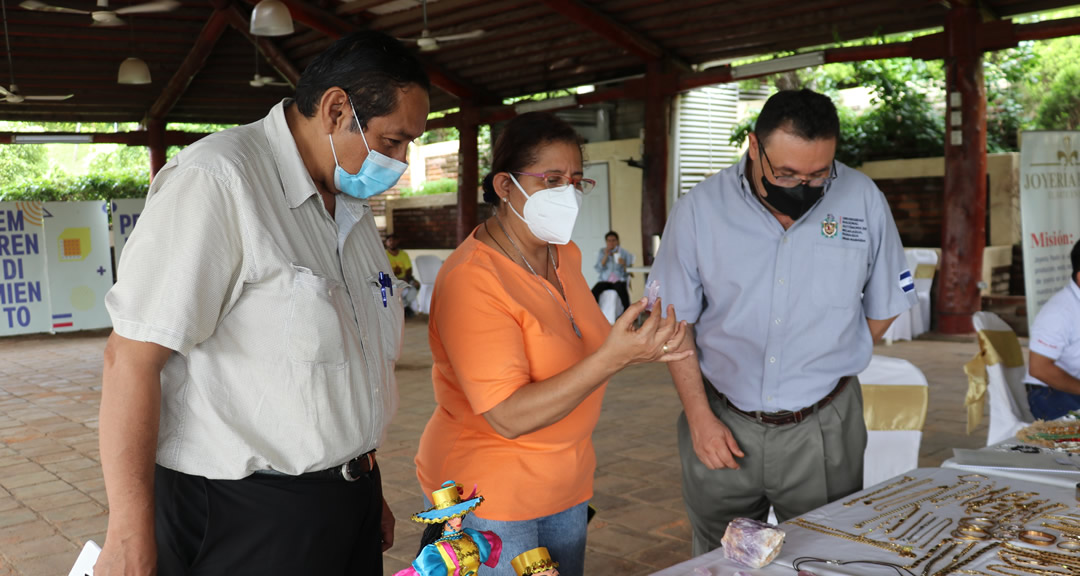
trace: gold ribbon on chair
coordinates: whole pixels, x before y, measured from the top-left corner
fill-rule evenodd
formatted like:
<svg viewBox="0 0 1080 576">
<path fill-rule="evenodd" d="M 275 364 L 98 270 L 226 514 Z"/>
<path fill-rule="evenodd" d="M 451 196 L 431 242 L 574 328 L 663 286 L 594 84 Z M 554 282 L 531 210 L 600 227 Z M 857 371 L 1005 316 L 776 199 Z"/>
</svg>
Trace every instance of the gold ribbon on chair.
<svg viewBox="0 0 1080 576">
<path fill-rule="evenodd" d="M 864 416 L 867 430 L 878 431 L 921 430 L 924 424 L 928 403 L 928 387 L 920 385 L 903 385 L 861 384 L 863 398 Z"/>
<path fill-rule="evenodd" d="M 931 279 L 934 277 L 936 270 L 936 266 L 932 264 L 918 264 L 916 267 L 914 278 L 919 279 Z"/>
<path fill-rule="evenodd" d="M 967 409 L 967 434 L 971 433 L 981 422 L 988 383 L 986 367 L 1002 363 L 1009 368 L 1024 366 L 1023 353 L 1016 335 L 1012 330 L 984 330 L 978 332 L 980 350 L 964 367 L 964 371 L 968 378 L 968 388 L 965 399 L 965 405 Z"/>
</svg>

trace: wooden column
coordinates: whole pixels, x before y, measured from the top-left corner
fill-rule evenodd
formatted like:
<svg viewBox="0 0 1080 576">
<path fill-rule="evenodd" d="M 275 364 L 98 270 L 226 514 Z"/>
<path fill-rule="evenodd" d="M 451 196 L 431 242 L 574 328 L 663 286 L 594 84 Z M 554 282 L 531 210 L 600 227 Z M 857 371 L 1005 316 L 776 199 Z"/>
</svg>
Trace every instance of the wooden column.
<svg viewBox="0 0 1080 576">
<path fill-rule="evenodd" d="M 645 81 L 645 114 L 644 159 L 642 199 L 642 251 L 645 266 L 651 265 L 655 256 L 652 252 L 652 237 L 662 233 L 666 220 L 666 205 L 668 177 L 669 150 L 670 106 L 672 90 L 676 85 L 676 77 L 672 74 L 666 73 L 663 61 L 653 60 L 648 63 Z"/>
<path fill-rule="evenodd" d="M 456 240 L 459 246 L 478 224 L 478 205 L 477 192 L 479 179 L 478 152 L 478 131 L 477 116 L 472 108 L 463 108 L 460 117 L 461 121 L 458 126 L 459 134 L 457 215 Z"/>
<path fill-rule="evenodd" d="M 156 119 L 152 118 L 147 120 L 146 126 L 148 139 L 148 144 L 150 151 L 150 173 L 151 181 L 162 167 L 166 164 L 165 121 L 161 119 Z"/>
<path fill-rule="evenodd" d="M 981 278 L 987 204 L 986 113 L 986 99 L 983 75 L 982 54 L 978 48 L 976 31 L 981 20 L 976 0 L 953 1 L 945 23 L 946 55 L 946 115 L 944 224 L 942 235 L 942 253 L 938 299 L 939 331 L 950 334 L 972 332 L 971 315 L 980 309 L 980 292 L 978 284 Z"/>
</svg>

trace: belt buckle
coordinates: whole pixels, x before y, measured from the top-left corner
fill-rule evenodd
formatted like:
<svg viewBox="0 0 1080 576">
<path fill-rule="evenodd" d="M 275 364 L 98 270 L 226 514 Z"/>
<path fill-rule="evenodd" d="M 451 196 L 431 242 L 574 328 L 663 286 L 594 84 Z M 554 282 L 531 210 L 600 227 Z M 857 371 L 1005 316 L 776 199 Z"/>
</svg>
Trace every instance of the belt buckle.
<svg viewBox="0 0 1080 576">
<path fill-rule="evenodd" d="M 359 459 L 357 458 L 346 462 L 341 467 L 341 473 L 344 479 L 348 482 L 353 482 L 359 479 L 361 476 L 352 476 L 349 467 L 351 463 Z M 370 452 L 360 456 L 367 459 L 368 465 L 368 472 L 373 468 L 372 461 L 372 456 Z"/>
<path fill-rule="evenodd" d="M 792 413 L 793 422 L 797 424 L 803 421 L 805 417 L 802 410 L 793 412 Z"/>
</svg>

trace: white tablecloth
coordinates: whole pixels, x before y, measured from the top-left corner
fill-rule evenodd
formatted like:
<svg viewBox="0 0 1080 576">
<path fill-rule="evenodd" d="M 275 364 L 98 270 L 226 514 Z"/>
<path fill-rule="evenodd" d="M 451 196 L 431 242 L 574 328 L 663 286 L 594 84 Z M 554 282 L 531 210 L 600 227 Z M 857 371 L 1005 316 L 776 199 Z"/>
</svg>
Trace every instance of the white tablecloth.
<svg viewBox="0 0 1080 576">
<path fill-rule="evenodd" d="M 751 576 L 793 576 L 792 563 L 796 558 L 807 557 L 835 560 L 876 560 L 905 565 L 912 563 L 913 558 L 902 558 L 898 554 L 861 543 L 848 541 L 785 523 L 780 526 L 787 534 L 781 553 L 773 563 L 761 569 L 753 570 L 739 566 L 725 559 L 722 548 L 657 572 L 652 576 L 733 576 L 738 572 Z M 843 505 L 850 497 L 824 506 L 801 517 L 807 520 L 853 533 L 861 532 L 852 524 L 880 514 L 873 507 L 859 504 L 849 507 Z M 1038 493 L 1037 499 L 1048 499 L 1071 506 L 1065 513 L 1076 513 L 1076 502 L 1073 489 L 1010 478 L 988 475 L 988 479 L 981 482 L 999 488 L 1009 486 L 1009 492 L 1021 491 Z M 928 486 L 956 485 L 959 476 L 966 475 L 970 471 L 941 468 L 923 468 L 912 471 L 907 475 L 918 479 L 930 478 L 930 482 L 919 487 L 912 488 L 910 492 L 918 492 Z M 863 564 L 835 566 L 817 563 L 802 566 L 820 576 L 829 576 L 893 574 L 888 568 L 882 570 Z M 968 516 L 955 500 L 948 500 L 941 509 L 931 506 L 922 508 L 923 513 L 928 509 L 935 515 L 953 518 L 953 527 L 957 519 Z M 991 551 L 963 568 L 985 571 L 986 565 L 999 563 L 996 554 Z M 924 547 L 916 548 L 914 553 L 920 558 L 940 540 L 949 536 L 948 528 Z M 1038 525 L 1042 520 L 1033 520 L 1027 523 L 1028 528 L 1054 532 Z M 891 479 L 878 486 L 872 487 L 861 493 L 866 494 L 895 480 Z"/>
</svg>

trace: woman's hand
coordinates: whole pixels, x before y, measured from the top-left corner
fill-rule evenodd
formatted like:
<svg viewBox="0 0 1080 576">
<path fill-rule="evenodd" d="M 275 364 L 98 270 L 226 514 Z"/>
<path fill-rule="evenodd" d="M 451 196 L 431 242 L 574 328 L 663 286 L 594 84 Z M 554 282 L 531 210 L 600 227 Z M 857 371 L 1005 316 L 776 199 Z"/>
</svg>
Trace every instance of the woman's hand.
<svg viewBox="0 0 1080 576">
<path fill-rule="evenodd" d="M 640 314 L 645 311 L 648 300 L 644 298 L 630 305 L 615 323 L 607 339 L 601 348 L 601 352 L 610 354 L 620 368 L 636 364 L 655 361 L 668 362 L 681 360 L 693 355 L 694 349 L 685 342 L 686 322 L 678 322 L 673 305 L 668 307 L 666 319 L 661 317 L 662 301 L 658 298 L 655 303 L 654 310 L 640 328 L 635 329 L 633 325 Z"/>
</svg>

